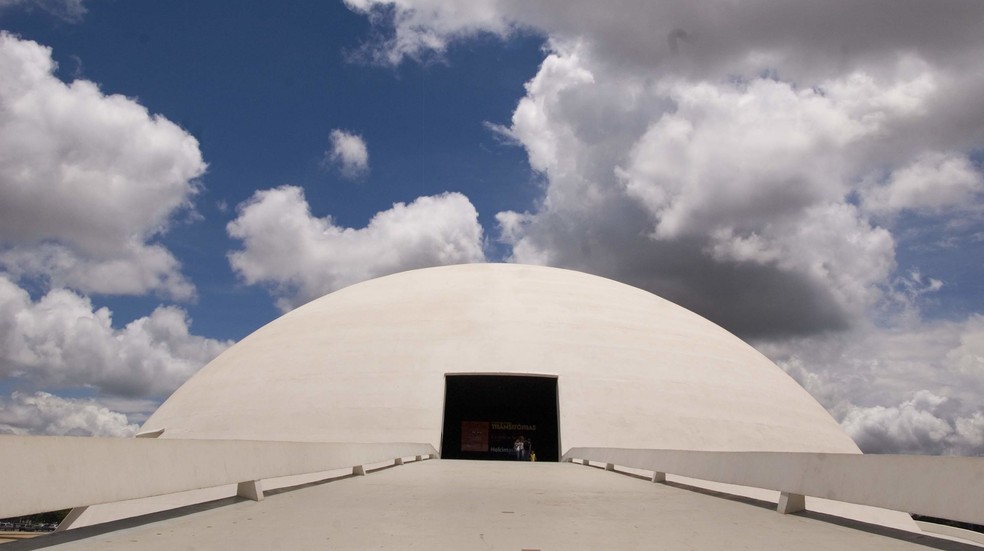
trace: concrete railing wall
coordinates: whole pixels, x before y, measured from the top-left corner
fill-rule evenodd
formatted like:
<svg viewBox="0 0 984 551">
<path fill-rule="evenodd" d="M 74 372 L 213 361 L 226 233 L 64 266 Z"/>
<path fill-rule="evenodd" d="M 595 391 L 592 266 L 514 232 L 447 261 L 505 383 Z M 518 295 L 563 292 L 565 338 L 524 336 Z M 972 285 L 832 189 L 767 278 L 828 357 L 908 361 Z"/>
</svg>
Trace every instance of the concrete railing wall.
<svg viewBox="0 0 984 551">
<path fill-rule="evenodd" d="M 803 495 L 979 524 L 984 524 L 984 458 L 972 457 L 764 452 L 729 452 L 596 448 L 573 448 L 563 455 L 562 461 L 583 460 L 605 464 L 608 469 L 618 466 L 654 471 L 653 481 L 662 481 L 667 473 L 697 479 L 781 491 L 780 512 L 792 512 L 802 508 Z"/>
<path fill-rule="evenodd" d="M 263 494 L 258 482 L 265 479 L 351 468 L 355 474 L 365 474 L 364 466 L 386 462 L 402 463 L 404 458 L 435 458 L 438 454 L 432 445 L 415 443 L 322 443 L 224 440 L 130 439 L 73 437 L 17 436 L 0 436 L 0 518 L 162 495 L 235 483 L 239 485 L 239 495 L 262 500 Z"/>
</svg>

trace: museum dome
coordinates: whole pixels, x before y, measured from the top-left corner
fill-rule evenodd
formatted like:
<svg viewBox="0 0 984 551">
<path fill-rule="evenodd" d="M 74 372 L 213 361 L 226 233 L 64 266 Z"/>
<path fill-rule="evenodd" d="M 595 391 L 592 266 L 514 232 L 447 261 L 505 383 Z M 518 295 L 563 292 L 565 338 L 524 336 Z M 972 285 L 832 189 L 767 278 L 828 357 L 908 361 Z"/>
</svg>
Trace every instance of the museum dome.
<svg viewBox="0 0 984 551">
<path fill-rule="evenodd" d="M 807 451 L 859 453 L 858 448 L 820 404 L 775 364 L 732 334 L 704 318 L 648 292 L 604 278 L 569 270 L 516 264 L 470 264 L 414 270 L 359 283 L 319 298 L 278 318 L 225 351 L 180 387 L 146 422 L 141 432 L 165 430 L 160 437 L 353 442 L 428 442 L 448 453 L 448 432 L 467 422 L 486 421 L 521 429 L 524 421 L 504 411 L 484 414 L 451 412 L 452 381 L 473 381 L 456 400 L 461 403 L 496 402 L 481 384 L 523 382 L 517 375 L 550 383 L 555 393 L 529 397 L 511 386 L 507 393 L 555 412 L 552 426 L 541 425 L 540 442 L 557 437 L 560 452 L 576 446 L 716 450 Z"/>
</svg>

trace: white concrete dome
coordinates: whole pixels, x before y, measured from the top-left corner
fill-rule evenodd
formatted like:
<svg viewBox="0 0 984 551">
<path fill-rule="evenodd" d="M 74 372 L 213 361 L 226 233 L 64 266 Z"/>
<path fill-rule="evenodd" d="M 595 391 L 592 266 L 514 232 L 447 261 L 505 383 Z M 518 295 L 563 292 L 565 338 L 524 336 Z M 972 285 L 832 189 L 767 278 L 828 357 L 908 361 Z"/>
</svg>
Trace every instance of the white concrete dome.
<svg viewBox="0 0 984 551">
<path fill-rule="evenodd" d="M 535 374 L 556 377 L 561 451 L 578 446 L 716 450 L 860 452 L 820 404 L 777 366 L 741 340 L 706 319 L 650 293 L 608 279 L 562 269 L 510 264 L 474 264 L 415 270 L 360 283 L 322 297 L 264 326 L 212 361 L 174 393 L 144 425 L 142 432 L 164 429 L 163 438 L 211 438 L 356 442 L 426 442 L 441 445 L 446 374 Z"/>
</svg>

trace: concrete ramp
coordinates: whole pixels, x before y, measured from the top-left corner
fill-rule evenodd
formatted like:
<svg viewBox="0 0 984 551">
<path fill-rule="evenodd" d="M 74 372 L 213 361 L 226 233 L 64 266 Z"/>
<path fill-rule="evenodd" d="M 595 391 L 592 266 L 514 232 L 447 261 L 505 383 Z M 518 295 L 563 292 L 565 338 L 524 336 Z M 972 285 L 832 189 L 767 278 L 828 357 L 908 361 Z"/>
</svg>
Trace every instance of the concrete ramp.
<svg viewBox="0 0 984 551">
<path fill-rule="evenodd" d="M 775 512 L 775 505 L 651 482 L 631 476 L 568 463 L 488 462 L 453 460 L 432 460 L 278 493 L 258 502 L 244 501 L 61 543 L 71 532 L 3 546 L 12 551 L 23 544 L 55 544 L 51 549 L 149 550 L 198 549 L 506 549 L 761 549 L 980 549 L 971 546 L 910 533 L 822 517 L 814 512 L 783 516 Z"/>
</svg>

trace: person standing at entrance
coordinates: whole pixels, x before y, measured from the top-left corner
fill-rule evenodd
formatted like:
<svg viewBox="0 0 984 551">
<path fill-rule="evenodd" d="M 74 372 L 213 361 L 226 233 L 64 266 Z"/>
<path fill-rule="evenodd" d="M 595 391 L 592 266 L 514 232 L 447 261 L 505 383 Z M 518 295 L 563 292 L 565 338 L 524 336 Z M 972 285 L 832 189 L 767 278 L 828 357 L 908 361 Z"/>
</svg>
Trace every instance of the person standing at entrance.
<svg viewBox="0 0 984 551">
<path fill-rule="evenodd" d="M 518 436 L 514 443 L 514 448 L 515 452 L 516 460 L 524 460 L 525 442 L 525 436 Z"/>
</svg>

